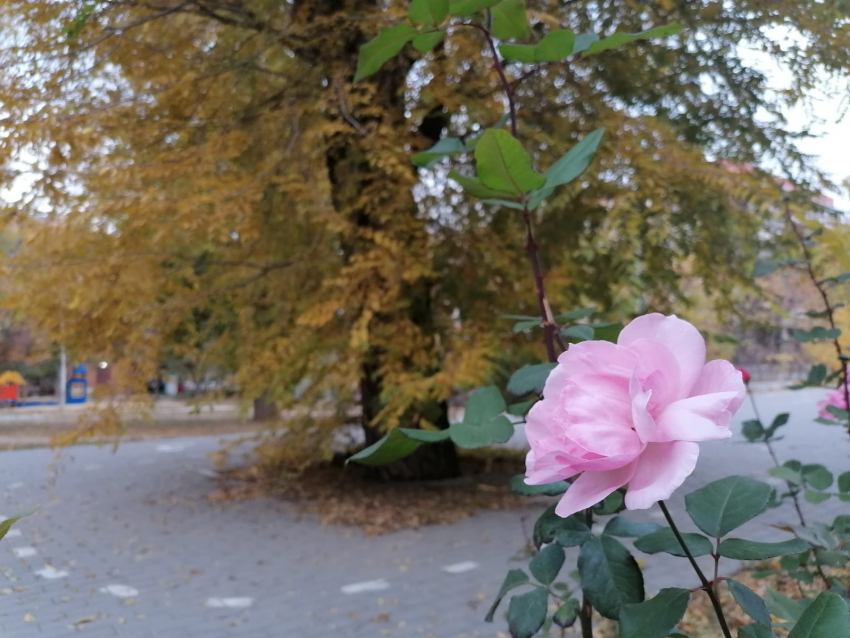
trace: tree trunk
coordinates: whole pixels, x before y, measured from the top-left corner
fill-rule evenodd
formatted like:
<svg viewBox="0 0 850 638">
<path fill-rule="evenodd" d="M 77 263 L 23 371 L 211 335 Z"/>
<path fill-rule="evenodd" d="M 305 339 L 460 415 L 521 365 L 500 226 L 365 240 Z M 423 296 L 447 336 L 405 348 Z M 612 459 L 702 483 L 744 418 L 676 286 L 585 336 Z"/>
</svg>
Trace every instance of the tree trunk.
<svg viewBox="0 0 850 638">
<path fill-rule="evenodd" d="M 366 253 L 373 247 L 364 239 L 372 231 L 386 231 L 386 220 L 361 203 L 361 195 L 377 182 L 392 180 L 391 176 L 376 169 L 369 156 L 369 136 L 387 125 L 406 133 L 410 127 L 405 115 L 404 88 L 414 60 L 403 55 L 385 65 L 381 71 L 367 80 L 374 92 L 368 108 L 355 109 L 356 99 L 349 99 L 364 89 L 358 86 L 352 91 L 349 84 L 354 76 L 360 46 L 372 37 L 360 30 L 368 22 L 348 20 L 348 16 L 357 13 L 377 12 L 378 0 L 295 0 L 294 9 L 297 24 L 309 25 L 321 18 L 341 16 L 343 25 L 334 35 L 333 45 L 320 48 L 306 47 L 298 52 L 303 58 L 324 69 L 330 81 L 328 89 L 334 93 L 329 103 L 339 105 L 340 113 L 336 114 L 344 128 L 326 137 L 326 159 L 331 186 L 331 198 L 336 209 L 344 212 L 355 227 L 364 231 L 342 240 L 341 248 L 346 263 L 352 263 L 359 254 Z M 459 465 L 455 447 L 451 442 L 422 445 L 415 454 L 390 466 L 375 469 L 375 474 L 382 479 L 437 479 L 458 476 Z M 362 359 L 359 384 L 362 413 L 361 421 L 367 445 L 380 439 L 385 432 L 376 424 L 376 417 L 382 409 L 382 391 L 386 381 L 380 374 L 382 357 L 387 355 L 381 346 L 370 343 Z M 400 292 L 408 313 L 402 318 L 415 324 L 424 336 L 434 338 L 436 334 L 430 284 L 418 279 Z M 449 426 L 446 401 L 417 406 L 402 417 L 402 427 L 419 427 L 422 418 L 445 429 Z M 410 188 L 399 184 L 397 197 L 390 205 L 402 215 L 417 216 L 417 206 Z M 371 326 L 391 325 L 400 316 L 378 312 L 371 318 Z M 443 126 L 431 117 L 426 119 L 429 129 L 425 134 L 439 140 Z M 440 363 L 426 373 L 439 371 Z M 408 242 L 417 240 L 406 235 Z"/>
<path fill-rule="evenodd" d="M 280 415 L 277 405 L 273 402 L 269 401 L 266 393 L 264 393 L 256 398 L 253 403 L 254 412 L 253 419 L 256 422 L 269 422 L 278 420 Z"/>
</svg>

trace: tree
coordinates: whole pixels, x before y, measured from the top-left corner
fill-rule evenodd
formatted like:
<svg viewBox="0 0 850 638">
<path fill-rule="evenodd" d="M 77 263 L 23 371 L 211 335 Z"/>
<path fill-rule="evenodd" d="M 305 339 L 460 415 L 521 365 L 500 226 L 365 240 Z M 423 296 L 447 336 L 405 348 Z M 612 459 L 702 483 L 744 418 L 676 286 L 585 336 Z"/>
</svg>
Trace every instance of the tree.
<svg viewBox="0 0 850 638">
<path fill-rule="evenodd" d="M 386 26 L 402 22 L 408 3 L 346 0 L 212 2 L 179 0 L 87 2 L 3 0 L 0 15 L 12 28 L 0 46 L 6 73 L 0 82 L 6 188 L 25 194 L 5 207 L 4 218 L 23 239 L 5 265 L 16 283 L 6 302 L 73 352 L 124 361 L 127 388 L 144 383 L 175 343 L 203 349 L 205 362 L 232 371 L 246 399 L 305 409 L 330 400 L 341 421 L 357 403 L 368 443 L 393 426 L 447 427 L 447 401 L 454 393 L 497 377 L 510 354 L 536 361 L 535 335 L 516 336 L 493 315 L 510 289 L 516 313 L 532 314 L 536 299 L 526 284 L 521 225 L 511 210 L 465 201 L 442 161 L 419 171 L 409 157 L 447 136 L 472 144 L 477 131 L 498 121 L 507 109 L 487 59 L 493 55 L 476 29 L 455 27 L 447 40 L 410 47 L 365 81 L 354 83 L 358 49 Z M 552 304 L 564 309 L 592 303 L 619 316 L 682 301 L 681 275 L 695 276 L 712 292 L 732 290 L 752 258 L 762 217 L 739 202 L 776 185 L 755 174 L 733 175 L 714 159 L 728 157 L 742 163 L 771 158 L 802 177 L 816 179 L 783 126 L 780 101 L 798 101 L 822 69 L 838 73 L 849 66 L 847 19 L 839 6 L 817 2 L 658 2 L 647 8 L 625 0 L 575 3 L 538 0 L 525 40 L 536 43 L 554 28 L 605 34 L 679 22 L 686 28 L 670 48 L 644 43 L 565 64 L 508 64 L 515 100 L 536 105 L 523 110 L 522 133 L 543 168 L 595 128 L 607 129 L 598 157 L 600 176 L 564 189 L 536 211 Z M 739 41 L 749 41 L 792 65 L 794 90 L 776 97 L 737 51 Z M 390 472 L 402 476 L 447 475 L 458 470 L 450 445 Z M 779 42 L 779 24 L 800 31 L 800 42 Z M 446 46 L 462 54 L 442 55 Z"/>
</svg>

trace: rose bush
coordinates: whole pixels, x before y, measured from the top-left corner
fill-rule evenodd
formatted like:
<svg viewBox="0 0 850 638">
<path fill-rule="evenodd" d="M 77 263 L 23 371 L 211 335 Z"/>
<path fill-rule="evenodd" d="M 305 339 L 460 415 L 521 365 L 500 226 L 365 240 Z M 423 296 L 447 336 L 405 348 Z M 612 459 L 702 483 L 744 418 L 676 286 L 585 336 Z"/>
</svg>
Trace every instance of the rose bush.
<svg viewBox="0 0 850 638">
<path fill-rule="evenodd" d="M 628 482 L 625 504 L 628 509 L 645 509 L 669 497 L 695 469 L 701 441 L 726 439 L 732 435 L 728 424 L 746 396 L 742 374 L 727 361 L 715 360 L 705 364 L 706 343 L 696 327 L 674 316 L 651 314 L 636 318 L 622 331 L 616 344 L 602 341 L 589 341 L 572 345 L 559 358 L 544 387 L 543 398 L 529 412 L 526 430 L 531 449 L 527 457 L 527 484 L 539 485 L 571 478 L 581 473 L 561 500 L 555 512 L 565 517 L 592 506 Z"/>
<path fill-rule="evenodd" d="M 843 387 L 828 393 L 826 397 L 818 403 L 819 412 L 820 418 L 831 419 L 835 419 L 835 413 L 829 410 L 830 407 L 842 410 L 850 410 L 847 403 L 845 392 Z"/>
<path fill-rule="evenodd" d="M 582 638 L 598 636 L 597 614 L 619 624 L 619 638 L 663 638 L 686 635 L 677 629 L 698 592 L 708 596 L 723 638 L 774 638 L 774 626 L 790 638 L 850 638 L 850 610 L 846 602 L 847 578 L 830 570 L 850 564 L 850 516 L 838 515 L 832 523 L 807 522 L 802 507 L 836 498 L 850 502 L 850 471 L 835 478 L 826 466 L 792 460 L 781 463 L 773 444 L 791 415 L 785 412 L 763 422 L 751 392 L 753 417 L 742 424 L 746 441 L 764 444 L 774 465 L 769 471 L 780 487 L 743 475 L 720 478 L 685 495 L 685 511 L 699 532 L 682 533 L 664 502 L 695 468 L 700 442 L 730 438 L 730 421 L 748 394 L 750 375 L 722 360 L 705 363 L 706 342 L 694 326 L 676 317 L 652 314 L 637 318 L 624 328 L 618 322 L 592 321 L 594 307 L 555 314 L 547 297 L 543 265 L 535 233 L 539 207 L 557 188 L 575 180 L 589 165 L 603 135 L 600 129 L 584 137 L 543 173 L 535 171 L 536 155 L 522 147 L 516 90 L 528 71 L 512 82 L 507 66 L 517 64 L 541 71 L 553 62 L 566 64 L 636 40 L 674 35 L 680 29 L 670 24 L 639 33 L 618 33 L 606 38 L 554 28 L 535 44 L 527 44 L 527 17 L 522 0 L 480 0 L 450 3 L 445 0 L 413 0 L 408 23 L 390 27 L 361 48 L 357 77 L 366 78 L 410 42 L 419 50 L 433 46 L 456 28 L 473 29 L 486 41 L 490 65 L 500 78 L 509 113 L 500 123 L 471 140 L 445 138 L 413 160 L 423 168 L 464 153 L 474 153 L 475 175 L 452 170 L 447 174 L 486 211 L 491 207 L 515 210 L 523 225 L 540 315 L 501 315 L 515 322 L 514 333 L 541 331 L 548 361 L 522 367 L 511 375 L 504 392 L 494 385 L 476 389 L 468 398 L 462 420 L 440 430 L 396 428 L 349 459 L 365 465 L 387 465 L 414 453 L 422 445 L 447 442 L 470 450 L 509 441 L 515 424 L 525 422 L 530 448 L 525 476 L 514 477 L 510 486 L 520 494 L 560 498 L 537 518 L 527 542 L 531 555 L 526 569 L 510 568 L 484 620 L 493 621 L 502 601 L 512 592 L 505 615 L 511 637 L 526 638 L 579 624 Z M 827 319 L 831 326 L 793 331 L 797 341 L 833 340 L 843 371 L 830 374 L 824 364 L 813 367 L 807 380 L 794 388 L 820 387 L 836 380 L 849 389 L 843 350 L 826 286 L 850 280 L 850 272 L 829 279 L 816 276 L 809 250 L 814 235 L 796 224 L 786 200 L 786 215 L 804 258 L 757 263 L 754 274 L 803 264 L 825 307 L 806 314 Z M 642 569 L 622 539 L 633 539 L 634 549 L 648 555 L 665 554 L 687 558 L 700 584 L 695 587 L 669 587 L 647 599 Z M 811 593 L 799 586 L 800 603 L 769 589 L 763 598 L 740 581 L 722 575 L 722 558 L 744 561 L 779 560 L 758 572 L 758 578 L 778 576 L 810 584 Z M 797 520 L 780 529 L 795 536 L 774 543 L 729 536 L 755 517 L 790 500 Z M 822 408 L 832 417 L 822 422 L 850 426 L 850 413 L 842 396 L 833 393 Z M 645 509 L 656 503 L 667 526 L 621 517 L 622 508 Z M 725 588 L 752 623 L 727 622 L 720 588 Z M 705 575 L 696 558 L 712 556 L 714 577 Z M 566 549 L 579 549 L 574 571 L 567 567 Z M 756 474 L 758 463 L 743 469 Z"/>
</svg>

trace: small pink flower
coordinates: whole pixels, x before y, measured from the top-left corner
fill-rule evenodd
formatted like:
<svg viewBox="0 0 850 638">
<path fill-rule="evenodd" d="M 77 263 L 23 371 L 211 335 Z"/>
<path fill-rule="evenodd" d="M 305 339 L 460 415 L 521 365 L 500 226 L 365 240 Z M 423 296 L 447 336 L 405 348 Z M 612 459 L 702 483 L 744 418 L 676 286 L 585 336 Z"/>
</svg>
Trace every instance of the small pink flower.
<svg viewBox="0 0 850 638">
<path fill-rule="evenodd" d="M 526 483 L 536 485 L 567 479 L 581 473 L 559 502 L 555 512 L 564 517 L 594 505 L 625 484 L 629 485 L 625 500 L 628 509 L 645 509 L 670 496 L 695 469 L 701 441 L 730 438 L 729 422 L 746 397 L 742 376 L 728 361 L 716 360 L 705 364 L 705 341 L 693 325 L 674 316 L 651 314 L 634 319 L 620 334 L 617 345 L 597 340 L 570 345 L 546 381 L 543 399 L 530 410 L 526 430 L 531 449 L 527 457 Z"/>
<path fill-rule="evenodd" d="M 818 403 L 819 413 L 820 417 L 832 420 L 836 420 L 836 416 L 828 411 L 826 407 L 833 406 L 842 409 L 847 410 L 849 409 L 845 398 L 844 388 L 842 387 L 829 393 L 826 397 Z"/>
<path fill-rule="evenodd" d="M 747 370 L 745 368 L 741 367 L 742 368 L 737 368 L 737 369 L 741 374 L 744 383 L 747 384 L 751 381 L 751 377 Z"/>
</svg>

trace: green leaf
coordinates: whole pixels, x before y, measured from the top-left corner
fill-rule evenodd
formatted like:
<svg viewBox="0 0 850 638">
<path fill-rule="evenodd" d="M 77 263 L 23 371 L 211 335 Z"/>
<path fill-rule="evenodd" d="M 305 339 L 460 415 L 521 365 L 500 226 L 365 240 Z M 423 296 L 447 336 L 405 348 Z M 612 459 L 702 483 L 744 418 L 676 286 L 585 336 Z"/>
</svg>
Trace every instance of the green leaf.
<svg viewBox="0 0 850 638">
<path fill-rule="evenodd" d="M 530 410 L 537 401 L 532 399 L 531 401 L 527 401 L 510 405 L 507 410 L 508 414 L 516 416 L 526 416 Z"/>
<path fill-rule="evenodd" d="M 775 543 L 758 542 L 734 538 L 722 540 L 717 551 L 721 556 L 739 560 L 763 560 L 780 556 L 799 553 L 806 550 L 809 546 L 802 540 L 797 538 Z"/>
<path fill-rule="evenodd" d="M 795 623 L 805 609 L 805 604 L 791 599 L 783 594 L 771 589 L 767 589 L 765 596 L 765 603 L 771 614 L 778 617 Z"/>
<path fill-rule="evenodd" d="M 768 429 L 766 433 L 766 438 L 770 439 L 777 430 L 788 422 L 790 416 L 789 413 L 781 413 L 776 416 Z"/>
<path fill-rule="evenodd" d="M 535 172 L 532 166 L 531 157 L 517 140 L 508 131 L 497 129 L 488 129 L 482 136 L 475 149 L 475 157 L 480 180 L 488 188 L 500 190 L 519 196 L 543 185 L 546 180 L 543 176 Z"/>
<path fill-rule="evenodd" d="M 80 35 L 94 13 L 96 8 L 103 0 L 96 2 L 88 2 L 83 5 L 66 30 L 66 37 L 69 41 L 74 40 Z"/>
<path fill-rule="evenodd" d="M 594 332 L 593 328 L 585 324 L 578 324 L 576 325 L 570 326 L 561 330 L 561 335 L 566 338 L 576 341 L 586 341 L 594 339 Z"/>
<path fill-rule="evenodd" d="M 835 550 L 819 550 L 816 555 L 816 557 L 818 564 L 841 568 L 845 566 L 850 558 L 846 552 Z"/>
<path fill-rule="evenodd" d="M 537 320 L 519 322 L 514 325 L 512 329 L 514 333 L 524 332 L 541 326 L 541 319 L 535 319 Z"/>
<path fill-rule="evenodd" d="M 544 37 L 534 48 L 534 57 L 537 62 L 556 62 L 567 58 L 572 54 L 576 36 L 571 30 L 554 30 L 547 33 Z"/>
<path fill-rule="evenodd" d="M 749 625 L 743 626 L 738 629 L 738 638 L 775 638 L 775 635 L 770 628 L 760 624 L 753 624 Z"/>
<path fill-rule="evenodd" d="M 731 476 L 711 483 L 685 496 L 686 509 L 694 523 L 704 532 L 712 538 L 719 538 L 763 512 L 766 508 L 773 490 L 770 486 L 762 482 L 743 476 Z"/>
<path fill-rule="evenodd" d="M 837 418 L 842 420 L 846 420 L 850 419 L 850 412 L 844 409 L 837 406 L 831 405 L 827 405 L 825 409 L 831 414 Z"/>
<path fill-rule="evenodd" d="M 549 585 L 556 579 L 565 560 L 565 553 L 563 548 L 558 544 L 550 544 L 541 549 L 532 559 L 529 564 L 529 569 L 532 575 L 542 584 Z"/>
<path fill-rule="evenodd" d="M 595 54 L 610 49 L 617 48 L 625 44 L 640 40 L 672 36 L 680 32 L 682 28 L 678 25 L 666 25 L 638 33 L 616 33 L 602 40 L 591 44 L 582 55 L 584 57 Z"/>
<path fill-rule="evenodd" d="M 511 599 L 508 610 L 507 617 L 510 632 L 513 638 L 531 638 L 542 626 L 546 618 L 548 607 L 548 592 L 544 589 L 536 589 L 521 595 L 515 596 Z"/>
<path fill-rule="evenodd" d="M 507 388 L 508 393 L 514 396 L 523 396 L 532 392 L 540 394 L 551 371 L 558 365 L 554 363 L 545 363 L 525 367 L 515 372 L 511 377 L 508 383 Z"/>
<path fill-rule="evenodd" d="M 814 419 L 815 422 L 824 425 L 830 426 L 843 425 L 838 421 L 832 420 L 820 417 Z M 795 388 L 789 388 L 792 389 L 797 389 Z"/>
<path fill-rule="evenodd" d="M 563 547 L 572 547 L 579 546 L 591 538 L 591 531 L 584 523 L 574 516 L 564 518 L 555 514 L 555 504 L 545 511 L 536 521 L 533 533 L 533 541 L 537 549 L 544 544 L 556 541 Z"/>
<path fill-rule="evenodd" d="M 429 168 L 445 157 L 453 156 L 461 154 L 469 150 L 461 139 L 457 138 L 443 138 L 430 148 L 414 155 L 411 159 L 413 163 L 417 166 L 425 168 Z"/>
<path fill-rule="evenodd" d="M 637 522 L 618 516 L 609 520 L 602 533 L 613 536 L 631 538 L 637 538 L 654 532 L 662 528 L 659 524 L 648 522 Z"/>
<path fill-rule="evenodd" d="M 814 547 L 820 547 L 831 550 L 837 548 L 839 544 L 839 540 L 833 533 L 830 527 L 821 522 L 815 522 L 806 527 L 799 526 L 793 530 L 799 538 L 805 541 Z"/>
<path fill-rule="evenodd" d="M 524 475 L 517 475 L 511 478 L 510 486 L 511 490 L 519 494 L 526 496 L 558 496 L 564 493 L 570 485 L 565 481 L 559 481 L 552 483 L 541 485 L 530 485 L 526 484 Z"/>
<path fill-rule="evenodd" d="M 420 446 L 421 442 L 410 438 L 398 428 L 392 430 L 380 440 L 348 458 L 347 462 L 354 462 L 369 466 L 379 466 L 386 465 L 404 458 L 412 454 Z"/>
<path fill-rule="evenodd" d="M 761 277 L 772 273 L 781 266 L 780 262 L 758 259 L 755 264 L 752 273 L 752 277 Z"/>
<path fill-rule="evenodd" d="M 448 430 L 428 430 L 409 428 L 399 428 L 398 430 L 406 436 L 411 439 L 425 443 L 431 443 L 443 441 L 449 439 L 449 434 Z"/>
<path fill-rule="evenodd" d="M 0 522 L 0 540 L 2 540 L 8 533 L 14 524 L 22 519 L 31 515 L 35 512 L 37 508 L 27 512 L 18 514 L 10 518 Z"/>
<path fill-rule="evenodd" d="M 564 323 L 579 320 L 593 315 L 596 311 L 596 307 L 586 307 L 563 313 L 555 316 L 555 320 L 559 322 Z"/>
<path fill-rule="evenodd" d="M 778 466 L 768 470 L 768 473 L 794 485 L 802 485 L 803 479 L 800 472 L 789 467 L 783 466 Z"/>
<path fill-rule="evenodd" d="M 466 449 L 475 449 L 492 445 L 498 443 L 506 443 L 514 433 L 514 425 L 506 416 L 500 415 L 484 423 L 471 423 L 466 421 L 459 423 L 452 423 L 448 430 L 452 441 L 459 447 Z"/>
<path fill-rule="evenodd" d="M 805 500 L 810 503 L 815 505 L 820 504 L 826 501 L 830 498 L 830 494 L 828 493 L 810 491 L 806 491 L 805 496 Z"/>
<path fill-rule="evenodd" d="M 615 620 L 619 618 L 620 612 L 624 605 L 642 602 L 644 597 L 643 577 L 637 562 L 623 545 L 609 535 L 599 538 L 591 538 L 581 546 L 578 562 L 578 566 L 582 588 L 589 601 L 603 616 Z"/>
<path fill-rule="evenodd" d="M 505 411 L 507 406 L 501 393 L 497 387 L 493 386 L 487 386 L 476 390 L 471 394 L 466 404 L 463 420 L 464 423 L 482 425 L 488 422 Z"/>
<path fill-rule="evenodd" d="M 521 45 L 503 44 L 498 47 L 499 52 L 505 59 L 522 62 L 523 63 L 530 64 L 535 62 L 535 47 L 532 45 Z"/>
<path fill-rule="evenodd" d="M 807 484 L 815 489 L 820 490 L 828 489 L 833 484 L 834 478 L 831 472 L 825 466 L 818 464 L 810 464 L 802 466 L 802 474 L 803 478 Z"/>
<path fill-rule="evenodd" d="M 593 44 L 599 40 L 598 34 L 581 34 L 576 36 L 572 53 L 577 54 L 584 52 Z"/>
<path fill-rule="evenodd" d="M 415 27 L 405 24 L 384 29 L 377 37 L 364 45 L 360 49 L 357 68 L 354 81 L 358 82 L 380 70 L 383 64 L 400 53 L 406 43 L 414 39 L 417 34 Z"/>
<path fill-rule="evenodd" d="M 831 527 L 834 532 L 841 534 L 845 534 L 850 533 L 850 515 L 837 515 Z M 839 477 L 839 486 L 840 484 L 841 477 Z"/>
<path fill-rule="evenodd" d="M 802 614 L 787 638 L 846 638 L 850 633 L 850 611 L 845 601 L 835 593 L 829 592 L 823 592 L 815 599 Z"/>
<path fill-rule="evenodd" d="M 445 31 L 436 31 L 429 33 L 424 33 L 416 36 L 412 41 L 413 48 L 422 53 L 426 53 L 434 49 L 442 40 L 445 35 Z"/>
<path fill-rule="evenodd" d="M 556 505 L 552 505 L 543 512 L 535 523 L 533 534 L 533 540 L 535 547 L 539 548 L 543 545 L 553 542 L 559 534 L 562 538 L 562 546 L 567 547 L 580 545 L 591 537 L 591 531 L 585 524 L 573 517 L 562 518 L 555 514 Z"/>
<path fill-rule="evenodd" d="M 808 373 L 807 384 L 816 386 L 822 384 L 826 378 L 827 374 L 827 367 L 823 364 L 819 364 L 812 367 Z"/>
<path fill-rule="evenodd" d="M 640 537 L 634 543 L 637 549 L 647 554 L 666 553 L 685 558 L 685 553 L 671 528 L 666 527 Z M 713 550 L 710 540 L 704 536 L 694 533 L 683 533 L 682 537 L 694 557 L 698 557 L 710 554 Z"/>
<path fill-rule="evenodd" d="M 770 627 L 771 623 L 770 613 L 761 597 L 740 582 L 732 579 L 727 579 L 726 582 L 733 596 L 745 613 L 758 623 Z"/>
<path fill-rule="evenodd" d="M 799 342 L 809 342 L 821 340 L 829 340 L 838 338 L 841 334 L 841 329 L 829 329 L 819 326 L 807 331 L 798 329 L 795 329 L 793 333 L 794 338 Z"/>
<path fill-rule="evenodd" d="M 433 26 L 438 26 L 445 20 L 449 12 L 449 4 L 448 0 L 412 0 L 409 8 L 408 15 L 411 22 L 419 24 L 425 24 Z"/>
<path fill-rule="evenodd" d="M 620 627 L 619 634 L 620 638 L 667 638 L 684 616 L 690 599 L 690 592 L 684 589 L 674 588 L 667 588 L 661 590 L 655 597 L 642 603 L 625 605 L 620 615 Z"/>
<path fill-rule="evenodd" d="M 594 157 L 604 134 L 604 129 L 600 128 L 589 134 L 574 146 L 563 156 L 550 166 L 545 175 L 545 182 L 539 192 L 533 194 L 529 205 L 532 209 L 553 193 L 556 187 L 569 183 L 578 177 L 587 169 Z"/>
<path fill-rule="evenodd" d="M 492 7 L 492 32 L 499 40 L 516 39 L 520 39 L 525 38 L 528 34 L 528 25 L 526 8 L 524 0 L 504 0 Z"/>
<path fill-rule="evenodd" d="M 561 628 L 568 628 L 573 626 L 577 620 L 580 604 L 577 599 L 572 598 L 557 609 L 553 616 L 553 622 Z"/>
<path fill-rule="evenodd" d="M 481 10 L 492 7 L 503 0 L 450 0 L 450 14 L 462 17 L 468 17 Z"/>
<path fill-rule="evenodd" d="M 602 516 L 613 514 L 625 509 L 624 502 L 624 491 L 621 489 L 610 494 L 599 503 L 593 506 L 594 512 Z"/>
<path fill-rule="evenodd" d="M 764 435 L 765 431 L 761 423 L 758 419 L 751 419 L 743 422 L 742 427 L 742 435 L 750 442 L 760 441 Z"/>
<path fill-rule="evenodd" d="M 797 554 L 788 555 L 781 558 L 779 562 L 781 568 L 787 571 L 794 571 L 807 563 L 810 553 L 809 551 L 808 551 Z"/>
<path fill-rule="evenodd" d="M 456 182 L 462 187 L 465 192 L 474 197 L 483 198 L 494 198 L 498 199 L 505 198 L 509 199 L 515 196 L 509 192 L 490 188 L 484 185 L 479 179 L 465 176 L 454 170 L 449 172 L 448 177 Z"/>
<path fill-rule="evenodd" d="M 850 492 L 850 472 L 845 472 L 840 474 L 837 481 L 837 485 L 840 492 L 845 493 Z"/>
<path fill-rule="evenodd" d="M 529 583 L 529 578 L 521 569 L 512 569 L 507 574 L 494 601 L 489 610 L 485 618 L 485 622 L 492 622 L 495 613 L 500 603 L 508 592 L 516 588 Z"/>
</svg>

